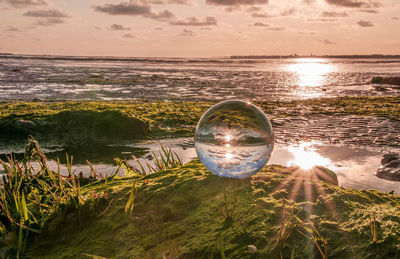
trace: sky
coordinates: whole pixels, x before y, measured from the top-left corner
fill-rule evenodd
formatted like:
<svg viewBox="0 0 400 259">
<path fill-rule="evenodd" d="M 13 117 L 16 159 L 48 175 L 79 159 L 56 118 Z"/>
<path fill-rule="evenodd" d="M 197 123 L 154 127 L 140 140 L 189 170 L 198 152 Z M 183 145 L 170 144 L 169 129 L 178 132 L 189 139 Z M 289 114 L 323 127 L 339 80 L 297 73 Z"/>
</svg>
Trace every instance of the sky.
<svg viewBox="0 0 400 259">
<path fill-rule="evenodd" d="M 115 0 L 111 1 L 77 0 L 0 0 L 0 53 L 98 56 L 161 57 L 220 57 L 234 55 L 285 55 L 296 54 L 300 55 L 375 54 L 400 54 L 400 0 L 139 0 L 131 1 Z"/>
</svg>

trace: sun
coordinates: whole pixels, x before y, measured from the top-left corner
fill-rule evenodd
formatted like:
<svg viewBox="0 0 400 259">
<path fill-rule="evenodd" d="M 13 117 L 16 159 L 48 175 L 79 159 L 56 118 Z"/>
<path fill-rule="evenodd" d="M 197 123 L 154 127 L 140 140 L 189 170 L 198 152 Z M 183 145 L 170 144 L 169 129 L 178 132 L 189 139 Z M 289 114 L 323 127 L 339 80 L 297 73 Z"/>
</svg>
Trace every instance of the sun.
<svg viewBox="0 0 400 259">
<path fill-rule="evenodd" d="M 226 142 L 230 142 L 232 138 L 232 136 L 228 134 L 224 136 L 226 137 L 224 137 L 226 141 Z"/>
<path fill-rule="evenodd" d="M 288 166 L 298 166 L 305 170 L 308 170 L 316 166 L 322 166 L 326 167 L 330 165 L 331 165 L 331 161 L 327 158 L 323 157 L 315 151 L 312 147 L 315 143 L 311 142 L 302 142 L 299 146 L 295 146 L 289 147 L 289 151 L 293 156 L 293 160 L 289 161 Z"/>
</svg>

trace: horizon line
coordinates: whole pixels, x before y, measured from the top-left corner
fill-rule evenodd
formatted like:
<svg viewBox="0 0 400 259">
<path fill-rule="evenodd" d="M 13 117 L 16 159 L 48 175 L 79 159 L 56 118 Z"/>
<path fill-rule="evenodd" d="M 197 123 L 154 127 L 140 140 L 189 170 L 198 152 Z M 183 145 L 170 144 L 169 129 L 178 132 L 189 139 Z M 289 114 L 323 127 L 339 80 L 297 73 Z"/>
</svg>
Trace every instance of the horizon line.
<svg viewBox="0 0 400 259">
<path fill-rule="evenodd" d="M 26 57 L 42 59 L 62 58 L 69 59 L 79 59 L 98 58 L 110 60 L 115 59 L 169 59 L 188 59 L 192 58 L 197 59 L 211 59 L 215 58 L 226 59 L 266 59 L 289 58 L 355 58 L 400 58 L 400 54 L 376 54 L 378 53 L 370 54 L 314 54 L 281 54 L 255 54 L 233 55 L 220 56 L 200 57 L 196 57 L 162 56 L 155 56 L 151 57 L 141 56 L 128 56 L 96 55 L 82 55 L 48 54 L 30 54 L 16 53 L 0 52 L 0 58 L 11 57 L 23 58 Z"/>
</svg>

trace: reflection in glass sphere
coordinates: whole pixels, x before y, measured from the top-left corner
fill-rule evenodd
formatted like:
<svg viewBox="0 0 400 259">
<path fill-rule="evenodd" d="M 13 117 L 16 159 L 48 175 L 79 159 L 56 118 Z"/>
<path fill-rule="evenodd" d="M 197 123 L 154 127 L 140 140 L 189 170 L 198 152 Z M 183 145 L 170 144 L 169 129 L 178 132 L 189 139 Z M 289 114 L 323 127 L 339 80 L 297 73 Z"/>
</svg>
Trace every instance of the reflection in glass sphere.
<svg viewBox="0 0 400 259">
<path fill-rule="evenodd" d="M 236 100 L 219 102 L 209 109 L 201 118 L 196 128 L 195 141 L 195 148 L 200 160 L 211 172 L 220 176 L 235 178 L 246 178 L 257 173 L 266 164 L 270 157 L 274 146 L 274 136 L 271 124 L 265 114 L 257 107 L 249 103 Z"/>
</svg>

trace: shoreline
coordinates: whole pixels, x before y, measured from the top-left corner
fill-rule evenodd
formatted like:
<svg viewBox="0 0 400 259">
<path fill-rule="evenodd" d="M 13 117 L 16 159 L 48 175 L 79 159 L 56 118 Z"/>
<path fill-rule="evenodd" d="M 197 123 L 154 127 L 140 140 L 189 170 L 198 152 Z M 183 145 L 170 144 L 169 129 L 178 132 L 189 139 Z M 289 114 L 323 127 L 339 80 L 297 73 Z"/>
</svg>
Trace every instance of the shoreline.
<svg viewBox="0 0 400 259">
<path fill-rule="evenodd" d="M 96 169 L 91 170 L 90 178 L 72 176 L 69 159 L 67 176 L 54 177 L 54 181 L 73 181 L 59 194 L 68 193 L 66 200 L 46 216 L 40 226 L 32 220 L 25 223 L 27 227 L 40 230 L 37 234 L 24 230 L 26 250 L 19 251 L 26 256 L 69 257 L 140 257 L 178 254 L 187 258 L 224 255 L 241 258 L 272 257 L 281 253 L 288 257 L 293 252 L 298 259 L 317 256 L 316 246 L 326 247 L 325 255 L 331 257 L 373 256 L 377 254 L 384 257 L 397 256 L 400 233 L 400 195 L 371 190 L 357 190 L 337 186 L 338 175 L 324 167 L 316 167 L 309 171 L 302 170 L 298 167 L 266 166 L 261 172 L 246 180 L 224 179 L 211 174 L 195 159 L 181 166 L 173 166 L 148 175 L 136 171 L 123 160 L 118 161 L 126 173 L 120 177 L 116 174 L 96 180 Z M 0 131 L 7 134 L 10 143 L 23 142 L 28 135 L 36 135 L 42 144 L 56 143 L 66 146 L 78 145 L 81 150 L 95 146 L 122 143 L 131 140 L 157 139 L 193 136 L 195 126 L 200 116 L 214 103 L 210 102 L 122 101 L 118 102 L 91 101 L 81 102 L 18 102 L 0 102 Z M 400 122 L 400 97 L 351 97 L 279 102 L 254 102 L 267 114 L 278 133 L 277 142 L 283 144 L 312 138 L 335 141 L 337 135 L 347 146 L 349 140 L 361 146 L 375 143 L 379 148 L 393 144 L 398 149 L 397 139 Z M 6 256 L 18 250 L 18 226 L 10 223 L 5 215 L 0 213 L 0 243 L 3 247 L 0 254 Z M 50 192 L 32 183 L 23 187 L 28 210 L 39 219 L 34 189 L 38 188 L 50 203 L 42 206 L 55 206 Z M 144 129 L 139 135 L 123 135 L 124 129 L 100 131 L 112 125 L 122 125 L 126 122 L 129 128 L 140 126 Z M 376 143 L 361 131 L 367 126 L 379 129 L 365 134 L 388 137 Z M 40 152 L 27 156 L 48 168 L 47 161 L 39 146 Z M 13 199 L 9 199 L 11 215 L 20 221 Z M 44 180 L 52 181 L 51 169 L 41 170 Z M 18 172 L 14 177 L 36 177 Z M 254 255 L 246 248 L 253 245 L 257 250 Z M 312 241 L 316 235 L 322 238 Z M 281 234 L 287 230 L 288 237 Z"/>
</svg>

